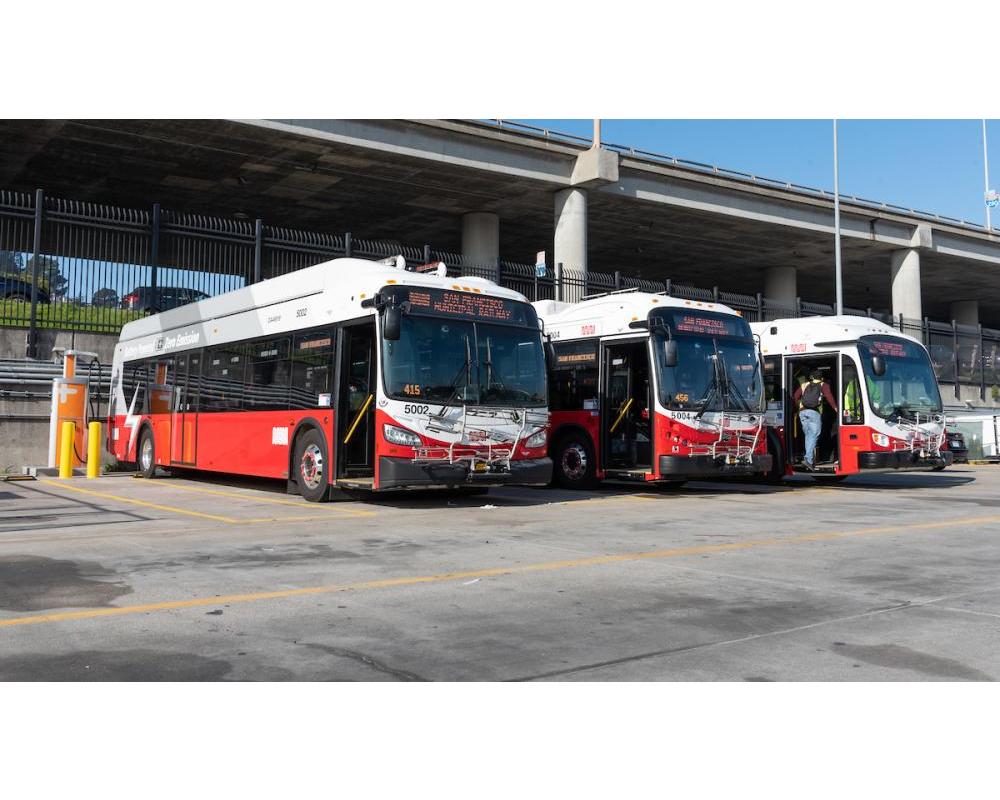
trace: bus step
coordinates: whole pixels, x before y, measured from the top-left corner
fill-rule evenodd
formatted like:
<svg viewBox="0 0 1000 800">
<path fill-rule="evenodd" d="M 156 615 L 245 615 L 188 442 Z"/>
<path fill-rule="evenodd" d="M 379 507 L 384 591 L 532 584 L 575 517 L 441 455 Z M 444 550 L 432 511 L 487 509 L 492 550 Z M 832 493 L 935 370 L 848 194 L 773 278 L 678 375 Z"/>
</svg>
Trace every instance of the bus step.
<svg viewBox="0 0 1000 800">
<path fill-rule="evenodd" d="M 622 470 L 606 470 L 605 475 L 607 479 L 614 480 L 629 481 L 646 482 L 647 478 L 651 473 L 650 469 L 638 470 Z"/>
</svg>

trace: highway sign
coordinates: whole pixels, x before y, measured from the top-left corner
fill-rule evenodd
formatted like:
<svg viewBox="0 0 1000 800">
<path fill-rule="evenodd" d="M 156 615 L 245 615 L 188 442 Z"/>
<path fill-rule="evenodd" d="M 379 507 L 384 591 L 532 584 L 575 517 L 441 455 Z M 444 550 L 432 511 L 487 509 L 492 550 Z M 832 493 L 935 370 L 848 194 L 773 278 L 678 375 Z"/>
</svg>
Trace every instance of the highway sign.
<svg viewBox="0 0 1000 800">
<path fill-rule="evenodd" d="M 1000 205 L 1000 194 L 994 190 L 989 190 L 985 195 L 986 206 L 991 208 Z"/>
<path fill-rule="evenodd" d="M 536 261 L 535 268 L 537 277 L 545 277 L 546 273 L 546 251 L 541 251 L 536 254 Z"/>
</svg>

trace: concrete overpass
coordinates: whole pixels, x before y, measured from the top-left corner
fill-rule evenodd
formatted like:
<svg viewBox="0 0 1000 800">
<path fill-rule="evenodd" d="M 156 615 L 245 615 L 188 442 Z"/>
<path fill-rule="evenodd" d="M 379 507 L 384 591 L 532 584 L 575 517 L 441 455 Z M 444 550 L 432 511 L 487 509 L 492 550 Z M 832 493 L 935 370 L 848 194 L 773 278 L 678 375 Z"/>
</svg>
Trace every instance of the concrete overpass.
<svg viewBox="0 0 1000 800">
<path fill-rule="evenodd" d="M 543 248 L 567 268 L 623 273 L 766 296 L 777 301 L 833 301 L 833 200 L 829 193 L 619 147 L 591 150 L 587 141 L 481 122 L 438 120 L 253 120 L 153 121 L 0 121 L 0 188 L 30 190 L 38 186 L 67 197 L 143 207 L 155 201 L 174 208 L 225 216 L 239 215 L 298 228 L 339 231 L 409 243 L 432 242 L 437 249 L 461 252 L 470 262 L 488 263 L 497 258 L 526 262 Z M 845 303 L 851 307 L 883 309 L 915 319 L 925 316 L 1000 327 L 1000 236 L 976 225 L 848 197 L 842 203 Z"/>
</svg>

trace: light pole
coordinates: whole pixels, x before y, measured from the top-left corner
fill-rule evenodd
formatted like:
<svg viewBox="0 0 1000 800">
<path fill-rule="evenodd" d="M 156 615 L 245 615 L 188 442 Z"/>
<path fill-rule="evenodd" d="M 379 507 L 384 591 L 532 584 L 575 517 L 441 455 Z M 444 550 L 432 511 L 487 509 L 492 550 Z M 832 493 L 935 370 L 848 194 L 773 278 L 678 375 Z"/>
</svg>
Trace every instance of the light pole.
<svg viewBox="0 0 1000 800">
<path fill-rule="evenodd" d="M 996 205 L 998 200 L 996 193 L 990 190 L 989 181 L 987 139 L 986 120 L 982 119 L 982 126 L 983 149 L 984 159 L 984 192 L 986 216 L 986 227 L 987 231 L 992 231 L 991 222 L 991 204 Z"/>
<path fill-rule="evenodd" d="M 836 315 L 843 314 L 842 262 L 841 253 L 840 216 L 839 181 L 838 144 L 838 121 L 833 119 L 833 153 L 834 175 L 834 210 L 835 244 L 836 308 Z"/>
</svg>

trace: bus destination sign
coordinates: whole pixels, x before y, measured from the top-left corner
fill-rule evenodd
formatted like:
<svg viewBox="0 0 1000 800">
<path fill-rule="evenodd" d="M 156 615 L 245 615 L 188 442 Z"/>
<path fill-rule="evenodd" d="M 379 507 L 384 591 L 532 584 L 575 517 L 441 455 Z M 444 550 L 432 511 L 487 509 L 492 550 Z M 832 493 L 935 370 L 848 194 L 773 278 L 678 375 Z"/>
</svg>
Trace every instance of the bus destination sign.
<svg viewBox="0 0 1000 800">
<path fill-rule="evenodd" d="M 523 325 L 536 325 L 532 308 L 524 303 L 510 299 L 465 292 L 457 292 L 441 290 L 409 288 L 407 298 L 410 304 L 410 313 L 456 318 L 478 321 Z"/>
</svg>

